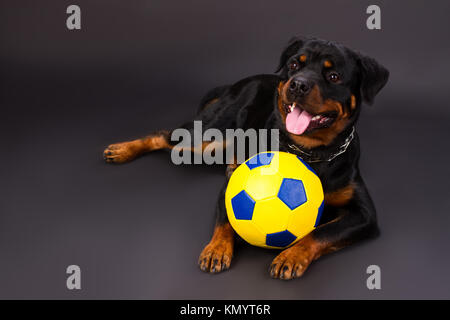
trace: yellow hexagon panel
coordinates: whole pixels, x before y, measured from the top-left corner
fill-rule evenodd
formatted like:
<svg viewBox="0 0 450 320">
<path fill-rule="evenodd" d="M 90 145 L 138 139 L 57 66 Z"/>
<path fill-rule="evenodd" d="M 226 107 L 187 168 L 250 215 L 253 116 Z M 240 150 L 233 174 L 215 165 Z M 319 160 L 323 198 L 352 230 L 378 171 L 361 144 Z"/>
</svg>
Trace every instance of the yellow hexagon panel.
<svg viewBox="0 0 450 320">
<path fill-rule="evenodd" d="M 282 181 L 282 177 L 276 172 L 269 174 L 265 174 L 262 172 L 266 169 L 263 167 L 257 167 L 259 168 L 252 169 L 246 181 L 245 188 L 246 192 L 255 200 L 261 200 L 272 197 L 276 197 L 277 194 Z"/>
<path fill-rule="evenodd" d="M 318 213 L 318 209 L 320 205 L 315 205 L 308 202 L 308 201 L 298 208 L 293 210 L 292 214 L 288 223 L 287 229 L 292 233 L 298 237 L 303 237 L 312 231 L 314 227 Z"/>
<path fill-rule="evenodd" d="M 237 220 L 232 217 L 229 220 L 230 224 L 239 236 L 252 245 L 256 246 L 265 247 L 266 234 L 260 230 L 257 225 L 250 220 Z"/>
<path fill-rule="evenodd" d="M 252 220 L 258 227 L 262 231 L 266 234 L 278 232 L 283 231 L 287 228 L 292 213 L 280 199 L 276 197 L 268 199 L 262 200 L 256 202 L 253 214 Z"/>
</svg>

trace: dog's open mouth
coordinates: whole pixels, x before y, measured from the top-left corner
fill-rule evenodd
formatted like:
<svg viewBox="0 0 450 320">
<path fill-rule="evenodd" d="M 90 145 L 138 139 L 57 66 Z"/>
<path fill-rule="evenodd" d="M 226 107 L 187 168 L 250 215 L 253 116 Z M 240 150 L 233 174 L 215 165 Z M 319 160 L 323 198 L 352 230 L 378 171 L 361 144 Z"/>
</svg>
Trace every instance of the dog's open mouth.
<svg viewBox="0 0 450 320">
<path fill-rule="evenodd" d="M 336 112 L 327 112 L 319 114 L 314 115 L 301 108 L 299 105 L 295 103 L 289 104 L 283 104 L 287 115 L 286 118 L 286 128 L 288 132 L 296 135 L 300 135 L 306 132 L 309 132 L 316 129 L 329 127 L 333 123 L 337 116 Z"/>
</svg>

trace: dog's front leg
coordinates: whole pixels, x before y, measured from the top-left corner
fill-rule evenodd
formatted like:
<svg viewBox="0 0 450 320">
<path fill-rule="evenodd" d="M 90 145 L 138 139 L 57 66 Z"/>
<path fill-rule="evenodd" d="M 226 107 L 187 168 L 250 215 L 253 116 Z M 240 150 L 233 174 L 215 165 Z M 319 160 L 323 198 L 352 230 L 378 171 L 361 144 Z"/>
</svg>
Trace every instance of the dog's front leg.
<svg viewBox="0 0 450 320">
<path fill-rule="evenodd" d="M 208 244 L 205 247 L 201 253 L 198 262 L 201 270 L 206 272 L 217 273 L 229 269 L 233 255 L 234 239 L 234 232 L 229 222 L 226 222 L 221 224 L 216 224 L 212 238 Z"/>
<path fill-rule="evenodd" d="M 235 232 L 228 221 L 225 204 L 225 193 L 229 178 L 238 165 L 235 164 L 231 164 L 227 166 L 226 174 L 227 179 L 220 193 L 216 209 L 216 222 L 212 238 L 202 251 L 199 258 L 198 262 L 200 269 L 206 272 L 217 273 L 229 269 L 233 253 Z"/>
<path fill-rule="evenodd" d="M 361 179 L 360 181 L 354 184 L 354 192 L 352 197 L 346 204 L 339 207 L 334 207 L 325 205 L 324 214 L 330 210 L 336 210 L 338 215 L 335 219 L 318 227 L 291 247 L 281 252 L 273 261 L 270 267 L 270 275 L 274 278 L 286 280 L 301 277 L 312 261 L 327 253 L 336 251 L 352 243 L 378 234 L 378 230 L 374 205 Z"/>
</svg>

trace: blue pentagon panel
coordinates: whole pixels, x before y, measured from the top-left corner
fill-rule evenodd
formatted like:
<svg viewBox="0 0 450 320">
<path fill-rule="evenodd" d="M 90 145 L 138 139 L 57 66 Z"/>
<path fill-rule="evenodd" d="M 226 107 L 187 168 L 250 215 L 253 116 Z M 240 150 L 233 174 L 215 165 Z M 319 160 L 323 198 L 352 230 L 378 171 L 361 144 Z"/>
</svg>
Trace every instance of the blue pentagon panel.
<svg viewBox="0 0 450 320">
<path fill-rule="evenodd" d="M 301 180 L 292 179 L 288 178 L 284 178 L 280 187 L 279 193 L 278 194 L 278 198 L 282 201 L 292 210 L 298 207 L 307 201 L 305 190 L 303 184 Z"/>
<path fill-rule="evenodd" d="M 318 174 L 313 170 L 311 166 L 299 156 L 296 157 L 312 172 L 316 175 Z"/>
<path fill-rule="evenodd" d="M 272 159 L 274 155 L 274 153 L 264 153 L 262 154 L 258 154 L 246 161 L 246 164 L 250 170 L 261 166 L 268 165 L 270 164 Z"/>
<path fill-rule="evenodd" d="M 235 196 L 234 196 L 231 201 L 234 215 L 236 219 L 241 220 L 251 220 L 252 218 L 254 208 L 255 204 L 255 201 L 243 190 Z"/>
<path fill-rule="evenodd" d="M 266 245 L 274 247 L 285 247 L 289 245 L 294 241 L 295 241 L 297 237 L 287 230 L 283 231 L 269 234 L 266 235 Z"/>
<path fill-rule="evenodd" d="M 319 225 L 322 214 L 324 207 L 324 202 L 323 200 L 318 210 L 318 213 L 314 227 L 317 227 Z"/>
</svg>

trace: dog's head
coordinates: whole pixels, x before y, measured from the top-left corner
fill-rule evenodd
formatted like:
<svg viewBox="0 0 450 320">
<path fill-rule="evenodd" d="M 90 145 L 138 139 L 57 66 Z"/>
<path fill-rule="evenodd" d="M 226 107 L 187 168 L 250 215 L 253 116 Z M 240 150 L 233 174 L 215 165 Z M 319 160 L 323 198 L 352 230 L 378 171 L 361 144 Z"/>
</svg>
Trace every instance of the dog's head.
<svg viewBox="0 0 450 320">
<path fill-rule="evenodd" d="M 358 117 L 362 102 L 372 104 L 375 96 L 381 90 L 388 80 L 389 72 L 372 58 L 353 51 L 339 44 L 328 41 L 312 38 L 293 38 L 282 53 L 277 71 L 283 80 L 279 84 L 278 90 L 277 107 L 286 130 L 294 142 L 309 148 L 329 144 L 336 136 L 354 123 Z"/>
</svg>

